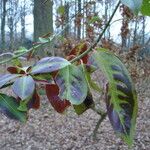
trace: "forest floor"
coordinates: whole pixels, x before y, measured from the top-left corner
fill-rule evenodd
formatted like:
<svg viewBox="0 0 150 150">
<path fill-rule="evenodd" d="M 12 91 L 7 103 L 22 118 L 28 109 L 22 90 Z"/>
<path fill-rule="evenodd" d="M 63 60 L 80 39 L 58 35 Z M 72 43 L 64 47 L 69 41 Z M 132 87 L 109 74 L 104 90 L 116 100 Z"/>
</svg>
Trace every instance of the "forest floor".
<svg viewBox="0 0 150 150">
<path fill-rule="evenodd" d="M 58 114 L 57 112 L 53 110 L 45 96 L 43 96 L 41 100 L 41 108 L 38 110 L 30 110 L 29 119 L 26 124 L 22 124 L 6 118 L 4 115 L 0 114 L 0 150 L 128 150 L 128 148 L 120 139 L 116 137 L 108 120 L 108 116 L 102 123 L 98 131 L 96 140 L 93 140 L 93 131 L 98 120 L 99 116 L 94 111 L 90 110 L 87 111 L 83 114 L 79 116 L 75 114 L 73 110 L 71 109 L 68 110 L 65 115 Z M 140 78 L 136 84 L 137 94 L 138 92 L 139 109 L 138 113 L 136 133 L 134 145 L 132 149 L 135 150 L 149 150 L 150 146 L 150 78 L 148 79 Z"/>
</svg>

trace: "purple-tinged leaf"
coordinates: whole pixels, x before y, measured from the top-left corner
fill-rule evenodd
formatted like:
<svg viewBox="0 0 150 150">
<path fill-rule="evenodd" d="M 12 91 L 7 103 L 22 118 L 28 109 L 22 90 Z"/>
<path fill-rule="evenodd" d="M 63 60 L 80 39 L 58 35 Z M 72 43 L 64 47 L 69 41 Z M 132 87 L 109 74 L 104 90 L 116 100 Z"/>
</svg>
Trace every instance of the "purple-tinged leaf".
<svg viewBox="0 0 150 150">
<path fill-rule="evenodd" d="M 7 83 L 12 80 L 20 76 L 21 75 L 15 74 L 3 74 L 5 75 L 0 75 L 0 88 Z"/>
<path fill-rule="evenodd" d="M 56 82 L 59 87 L 60 91 L 59 95 L 61 99 L 65 99 L 70 101 L 73 104 L 78 105 L 82 103 L 85 99 L 86 98 L 88 89 L 87 84 L 83 71 L 78 67 L 74 65 L 70 65 L 58 71 L 58 73 L 56 77 Z"/>
<path fill-rule="evenodd" d="M 22 100 L 24 100 L 30 97 L 30 95 L 31 97 L 35 89 L 35 82 L 32 77 L 28 75 L 29 76 L 24 76 L 17 79 L 12 86 L 12 88 L 15 94 Z"/>
<path fill-rule="evenodd" d="M 137 97 L 134 85 L 125 66 L 124 65 L 116 56 L 107 50 L 103 49 L 99 49 L 95 52 L 94 52 L 90 58 L 90 62 L 94 62 L 93 64 L 98 67 L 99 67 L 106 77 L 108 82 L 107 88 L 106 99 L 106 103 L 108 116 L 114 130 L 129 146 L 133 143 L 133 139 L 135 130 L 135 126 L 136 122 L 138 108 L 137 103 Z"/>
<path fill-rule="evenodd" d="M 59 57 L 48 57 L 44 58 L 39 61 L 32 67 L 31 74 L 35 74 L 48 73 L 56 71 L 65 67 L 71 64 L 70 63 L 70 62 L 63 58 Z"/>
<path fill-rule="evenodd" d="M 13 97 L 8 96 L 4 94 L 0 93 L 0 112 L 1 112 L 5 115 L 11 119 L 18 120 L 22 122 L 26 122 L 27 120 L 27 112 L 21 112 L 17 109 L 19 106 L 19 102 L 17 102 L 17 100 Z"/>
</svg>

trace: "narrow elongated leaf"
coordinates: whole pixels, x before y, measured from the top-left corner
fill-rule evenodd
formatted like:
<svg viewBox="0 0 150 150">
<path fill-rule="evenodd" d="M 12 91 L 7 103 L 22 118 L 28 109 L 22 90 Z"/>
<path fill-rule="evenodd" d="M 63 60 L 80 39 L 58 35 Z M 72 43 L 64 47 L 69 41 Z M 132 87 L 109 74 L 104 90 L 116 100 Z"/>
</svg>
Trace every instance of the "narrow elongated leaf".
<svg viewBox="0 0 150 150">
<path fill-rule="evenodd" d="M 88 89 L 85 77 L 82 70 L 78 67 L 74 65 L 70 65 L 58 71 L 58 75 L 56 77 L 56 82 L 60 89 L 60 91 L 59 95 L 61 99 L 65 99 L 70 101 L 73 104 L 78 105 L 82 103 L 85 99 L 86 98 Z"/>
<path fill-rule="evenodd" d="M 57 85 L 53 84 L 49 84 L 49 86 L 47 83 L 46 88 L 46 94 L 49 100 L 49 101 L 54 109 L 59 113 L 63 113 L 66 109 L 67 108 L 70 106 L 70 102 L 67 100 L 61 100 L 58 95 L 59 95 L 59 89 Z"/>
<path fill-rule="evenodd" d="M 47 73 L 49 73 L 63 68 L 67 66 L 68 65 L 70 65 L 70 62 L 63 58 L 59 57 L 48 57 L 44 58 L 37 62 L 32 68 L 31 74 Z"/>
<path fill-rule="evenodd" d="M 135 89 L 131 79 L 127 70 L 123 64 L 116 56 L 109 52 L 103 49 L 99 49 L 97 52 L 93 53 L 90 59 L 91 62 L 94 61 L 94 64 L 102 70 L 108 81 L 108 88 L 106 101 L 108 114 L 111 123 L 115 132 L 119 134 L 124 140 L 127 144 L 131 145 L 133 141 L 133 137 L 134 133 L 136 120 L 137 114 L 137 101 Z"/>
<path fill-rule="evenodd" d="M 141 8 L 142 4 L 142 1 L 144 0 L 121 0 L 122 3 L 127 6 L 136 14 L 138 13 Z"/>
<path fill-rule="evenodd" d="M 12 80 L 20 76 L 16 74 L 3 74 L 5 75 L 0 75 L 0 88 L 7 83 Z"/>
<path fill-rule="evenodd" d="M 12 119 L 21 121 L 22 122 L 26 122 L 27 118 L 27 113 L 25 112 L 21 112 L 17 109 L 19 106 L 19 104 L 15 98 L 13 97 L 8 96 L 4 94 L 0 93 L 0 111 L 6 115 L 8 117 Z"/>
<path fill-rule="evenodd" d="M 79 105 L 73 105 L 75 112 L 79 115 L 80 115 L 86 111 L 87 110 L 94 105 L 94 102 L 91 94 L 89 92 L 86 98 L 83 102 L 84 103 L 82 103 Z"/>
<path fill-rule="evenodd" d="M 143 0 L 141 11 L 143 15 L 150 16 L 150 0 Z"/>
<path fill-rule="evenodd" d="M 30 95 L 31 97 L 33 93 L 35 88 L 35 83 L 32 77 L 30 76 L 25 76 L 18 78 L 14 83 L 12 86 L 12 88 L 14 92 L 17 96 L 23 100 L 27 99 Z"/>
<path fill-rule="evenodd" d="M 39 37 L 39 41 L 42 43 L 46 43 L 50 41 L 49 40 L 48 38 Z"/>
</svg>

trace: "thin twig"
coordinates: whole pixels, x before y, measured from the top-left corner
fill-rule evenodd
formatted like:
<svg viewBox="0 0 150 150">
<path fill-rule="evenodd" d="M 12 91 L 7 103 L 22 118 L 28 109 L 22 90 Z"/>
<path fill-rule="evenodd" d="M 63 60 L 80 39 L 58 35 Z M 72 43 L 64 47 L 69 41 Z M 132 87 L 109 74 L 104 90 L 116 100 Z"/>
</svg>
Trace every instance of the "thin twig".
<svg viewBox="0 0 150 150">
<path fill-rule="evenodd" d="M 104 111 L 100 109 L 96 109 L 95 107 L 91 107 L 91 109 L 99 115 L 101 115 L 101 116 L 107 112 L 104 112 Z"/>
<path fill-rule="evenodd" d="M 99 128 L 99 127 L 105 118 L 106 118 L 107 114 L 108 113 L 103 113 L 105 114 L 101 115 L 100 119 L 98 121 L 93 132 L 93 139 L 96 140 L 96 135 Z"/>
<path fill-rule="evenodd" d="M 94 44 L 90 46 L 87 50 L 80 55 L 71 60 L 70 62 L 73 63 L 76 61 L 80 59 L 87 54 L 93 50 L 97 45 L 102 38 L 105 32 L 109 26 L 111 21 L 112 21 L 113 18 L 120 4 L 120 0 L 119 1 L 114 10 L 109 20 L 105 26 L 105 27 L 102 32 L 99 36 Z"/>
</svg>

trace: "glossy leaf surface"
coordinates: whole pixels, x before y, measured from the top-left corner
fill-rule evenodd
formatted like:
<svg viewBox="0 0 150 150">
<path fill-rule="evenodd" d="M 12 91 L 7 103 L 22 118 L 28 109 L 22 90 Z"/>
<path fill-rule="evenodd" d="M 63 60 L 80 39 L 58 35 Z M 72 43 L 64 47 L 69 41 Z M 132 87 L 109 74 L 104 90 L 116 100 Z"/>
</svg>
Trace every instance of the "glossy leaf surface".
<svg viewBox="0 0 150 150">
<path fill-rule="evenodd" d="M 127 70 L 121 61 L 113 54 L 108 51 L 103 49 L 99 49 L 97 52 L 93 53 L 90 59 L 91 63 L 93 61 L 95 65 L 100 68 L 106 77 L 108 81 L 107 95 L 106 98 L 107 109 L 109 118 L 115 132 L 121 136 L 127 144 L 131 145 L 133 141 L 133 137 L 134 133 L 137 114 L 137 100 L 135 88 Z"/>
<path fill-rule="evenodd" d="M 0 92 L 0 111 L 5 114 L 5 115 L 11 119 L 18 120 L 22 122 L 26 122 L 27 118 L 27 113 L 25 112 L 21 112 L 17 109 L 19 106 L 19 104 L 14 97 L 6 96 L 8 95 L 2 94 Z"/>
<path fill-rule="evenodd" d="M 33 93 L 35 88 L 35 82 L 31 76 L 24 76 L 22 77 L 21 77 L 16 80 L 15 81 L 13 85 L 12 84 L 12 88 L 14 92 L 17 96 L 23 100 L 27 99 L 30 95 L 31 97 Z"/>
<path fill-rule="evenodd" d="M 56 78 L 56 82 L 60 89 L 60 91 L 59 95 L 61 99 L 65 99 L 70 101 L 72 105 L 73 104 L 78 105 L 82 103 L 85 99 L 86 98 L 88 89 L 85 77 L 82 70 L 78 67 L 74 65 L 70 65 L 58 71 L 58 74 Z"/>
<path fill-rule="evenodd" d="M 66 100 L 61 100 L 59 96 L 58 97 L 59 93 L 59 89 L 57 85 L 53 84 L 49 84 L 49 86 L 47 83 L 46 88 L 46 94 L 49 100 L 49 101 L 54 109 L 59 113 L 63 113 L 66 109 L 67 108 L 70 106 L 70 102 Z"/>
<path fill-rule="evenodd" d="M 56 71 L 65 67 L 71 64 L 70 63 L 70 62 L 63 58 L 59 57 L 47 57 L 45 58 L 44 58 L 37 62 L 32 68 L 31 74 L 47 73 L 49 73 L 55 71 Z"/>
<path fill-rule="evenodd" d="M 5 75 L 0 75 L 0 88 L 7 83 L 12 80 L 20 76 L 16 74 L 3 74 Z"/>
</svg>

